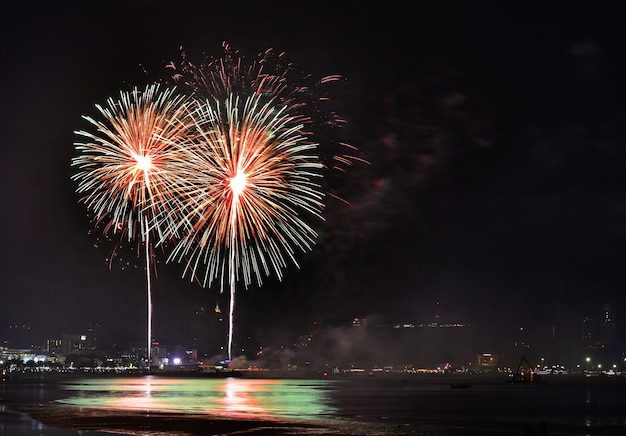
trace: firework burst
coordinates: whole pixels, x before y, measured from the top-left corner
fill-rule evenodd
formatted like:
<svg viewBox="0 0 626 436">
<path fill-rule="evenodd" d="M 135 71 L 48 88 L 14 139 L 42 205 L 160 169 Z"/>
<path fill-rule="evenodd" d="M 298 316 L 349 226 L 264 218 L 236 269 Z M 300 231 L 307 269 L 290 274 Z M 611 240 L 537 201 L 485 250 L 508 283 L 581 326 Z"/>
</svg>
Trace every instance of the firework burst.
<svg viewBox="0 0 626 436">
<path fill-rule="evenodd" d="M 184 178 L 177 190 L 181 210 L 185 211 L 182 223 L 191 223 L 192 229 L 184 234 L 171 255 L 179 260 L 186 259 L 188 274 L 201 277 L 202 284 L 211 286 L 214 279 L 225 277 L 223 255 L 226 248 L 234 249 L 238 274 L 236 280 L 242 280 L 247 288 L 254 276 L 260 285 L 264 276 L 273 272 L 280 278 L 288 256 L 295 264 L 294 247 L 307 251 L 314 243 L 316 233 L 306 222 L 307 215 L 321 218 L 323 194 L 320 189 L 319 181 L 322 166 L 316 153 L 316 145 L 301 133 L 302 123 L 284 110 L 261 102 L 258 96 L 242 99 L 232 96 L 222 104 L 209 102 L 197 108 L 191 115 L 197 126 L 198 134 L 192 144 L 188 143 L 181 150 L 187 156 L 180 171 L 184 173 Z M 198 274 L 205 264 L 204 273 Z"/>
<path fill-rule="evenodd" d="M 79 170 L 72 177 L 78 184 L 77 192 L 82 195 L 81 199 L 98 223 L 102 223 L 105 236 L 119 235 L 120 240 L 141 241 L 145 248 L 146 272 L 148 299 L 148 365 L 150 361 L 152 301 L 151 303 L 150 262 L 152 246 L 149 235 L 153 233 L 162 242 L 166 233 L 170 234 L 176 220 L 176 212 L 173 208 L 178 175 L 168 168 L 168 163 L 180 160 L 179 149 L 171 144 L 184 142 L 189 136 L 190 125 L 187 120 L 189 110 L 187 97 L 177 95 L 174 89 L 163 89 L 158 85 L 149 85 L 142 91 L 135 88 L 132 92 L 121 92 L 118 99 L 109 98 L 105 106 L 95 105 L 101 118 L 83 117 L 95 129 L 95 133 L 83 130 L 74 133 L 82 139 L 74 144 L 79 154 L 71 162 Z"/>
<path fill-rule="evenodd" d="M 190 223 L 191 228 L 180 232 L 183 236 L 174 248 L 170 258 L 185 263 L 185 274 L 209 286 L 218 281 L 222 290 L 229 283 L 231 296 L 229 332 L 229 358 L 231 354 L 235 282 L 242 281 L 247 288 L 254 279 L 261 286 L 263 277 L 274 273 L 280 280 L 289 260 L 297 266 L 296 251 L 304 252 L 311 249 L 317 236 L 315 230 L 307 224 L 307 218 L 314 217 L 321 219 L 323 194 L 319 184 L 322 166 L 316 153 L 316 145 L 302 131 L 303 125 L 299 117 L 289 114 L 287 110 L 263 103 L 260 95 L 242 98 L 232 95 L 223 102 L 216 100 L 201 105 L 191 115 L 198 132 L 192 144 L 187 144 L 181 149 L 187 156 L 180 171 L 186 176 L 177 191 L 184 215 L 183 224 Z"/>
</svg>

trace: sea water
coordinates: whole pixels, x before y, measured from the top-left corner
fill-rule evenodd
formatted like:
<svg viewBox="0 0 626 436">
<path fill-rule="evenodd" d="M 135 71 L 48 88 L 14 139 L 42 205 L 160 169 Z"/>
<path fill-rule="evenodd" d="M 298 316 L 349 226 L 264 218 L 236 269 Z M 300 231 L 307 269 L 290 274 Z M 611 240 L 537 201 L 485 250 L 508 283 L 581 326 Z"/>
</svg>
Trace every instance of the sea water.
<svg viewBox="0 0 626 436">
<path fill-rule="evenodd" d="M 530 434 L 534 429 L 547 428 L 550 435 L 611 435 L 626 434 L 626 377 L 552 377 L 541 383 L 525 384 L 508 383 L 503 379 L 462 381 L 469 387 L 465 389 L 453 389 L 450 384 L 456 381 L 453 377 L 367 377 L 299 379 L 229 378 L 217 379 L 150 376 L 118 377 L 76 377 L 51 381 L 46 379 L 4 383 L 0 388 L 1 415 L 0 428 L 31 426 L 32 433 L 7 432 L 3 434 L 30 434 L 51 435 L 43 425 L 24 422 L 9 413 L 8 404 L 56 404 L 88 409 L 109 410 L 112 414 L 123 411 L 186 414 L 237 420 L 257 419 L 315 423 L 343 429 L 343 433 L 364 434 L 371 427 L 373 435 L 382 428 L 395 429 L 399 432 L 434 435 L 463 434 Z"/>
</svg>

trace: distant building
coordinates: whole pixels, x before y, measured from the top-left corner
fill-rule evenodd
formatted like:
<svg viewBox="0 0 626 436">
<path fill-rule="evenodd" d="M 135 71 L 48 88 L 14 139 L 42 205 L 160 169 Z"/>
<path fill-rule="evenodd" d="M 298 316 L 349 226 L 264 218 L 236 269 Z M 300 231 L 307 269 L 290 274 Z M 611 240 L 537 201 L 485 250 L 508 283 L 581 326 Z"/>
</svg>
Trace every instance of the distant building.
<svg viewBox="0 0 626 436">
<path fill-rule="evenodd" d="M 88 349 L 87 344 L 87 335 L 81 334 L 63 334 L 61 341 L 61 350 L 63 355 L 66 356 Z"/>
<path fill-rule="evenodd" d="M 585 317 L 582 322 L 582 339 L 581 344 L 583 349 L 615 345 L 618 341 L 616 328 L 615 315 L 611 303 L 605 303 L 602 308 L 599 317 L 589 316 Z"/>
<path fill-rule="evenodd" d="M 87 339 L 87 348 L 92 350 L 96 350 L 100 348 L 99 339 L 100 338 L 101 326 L 99 323 L 90 323 L 88 328 Z"/>
<path fill-rule="evenodd" d="M 476 337 L 472 327 L 468 324 L 457 322 L 447 322 L 439 318 L 439 322 L 433 322 L 416 324 L 412 323 L 393 324 L 385 331 L 371 332 L 369 337 L 375 336 L 382 347 L 380 351 L 388 355 L 386 362 L 393 363 L 401 363 L 410 362 L 421 367 L 429 367 L 446 361 L 457 367 L 467 366 L 473 363 L 475 356 Z"/>
<path fill-rule="evenodd" d="M 477 369 L 482 372 L 488 372 L 496 370 L 498 365 L 498 360 L 497 355 L 489 353 L 484 353 L 476 356 L 476 361 Z"/>
<path fill-rule="evenodd" d="M 170 363 L 186 365 L 194 365 L 198 363 L 197 354 L 197 350 L 179 346 L 175 346 L 174 353 L 170 357 Z"/>
<path fill-rule="evenodd" d="M 583 349 L 591 348 L 595 345 L 594 324 L 594 319 L 588 316 L 583 319 L 582 324 L 582 345 Z"/>
<path fill-rule="evenodd" d="M 366 320 L 365 318 L 361 318 L 355 317 L 352 322 L 352 326 L 355 327 L 362 327 L 366 325 Z"/>
<path fill-rule="evenodd" d="M 167 358 L 167 349 L 165 345 L 161 344 L 157 341 L 152 340 L 151 357 L 153 365 L 157 365 L 158 366 L 162 364 L 163 359 Z"/>
<path fill-rule="evenodd" d="M 63 342 L 62 339 L 47 339 L 46 342 L 45 349 L 44 351 L 50 355 L 56 355 L 63 354 L 63 350 L 62 346 Z"/>
<path fill-rule="evenodd" d="M 213 308 L 205 305 L 200 305 L 194 308 L 194 313 L 188 317 L 186 326 L 185 335 L 189 340 L 185 342 L 186 346 L 197 350 L 197 355 L 206 358 L 214 355 L 218 353 L 223 345 L 228 326 L 218 305 Z"/>
<path fill-rule="evenodd" d="M 582 326 L 582 338 L 581 347 L 578 360 L 578 365 L 583 367 L 587 370 L 594 371 L 598 371 L 607 369 L 624 370 L 626 351 L 626 344 L 620 342 L 617 333 L 617 324 L 615 314 L 611 303 L 606 303 L 594 313 L 600 316 L 588 316 L 583 319 Z"/>
<path fill-rule="evenodd" d="M 613 345 L 617 343 L 617 339 L 615 322 L 611 304 L 608 303 L 603 306 L 602 318 L 600 326 L 600 345 Z"/>
<path fill-rule="evenodd" d="M 132 361 L 137 364 L 144 360 L 147 356 L 147 348 L 144 343 L 131 343 L 124 357 Z"/>
</svg>

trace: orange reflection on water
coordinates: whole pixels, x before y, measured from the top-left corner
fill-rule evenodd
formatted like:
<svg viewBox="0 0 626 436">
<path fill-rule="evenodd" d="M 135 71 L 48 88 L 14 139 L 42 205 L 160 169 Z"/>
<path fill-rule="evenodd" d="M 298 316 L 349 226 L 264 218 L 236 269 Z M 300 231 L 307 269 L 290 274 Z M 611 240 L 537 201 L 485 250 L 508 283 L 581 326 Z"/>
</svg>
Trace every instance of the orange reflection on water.
<svg viewBox="0 0 626 436">
<path fill-rule="evenodd" d="M 124 379 L 117 383 L 113 383 L 110 388 L 112 392 L 120 392 L 124 394 L 112 397 L 112 406 L 117 409 L 128 410 L 140 410 L 153 411 L 157 410 L 166 411 L 175 411 L 176 407 L 171 401 L 167 400 L 167 396 L 160 396 L 159 394 L 171 391 L 176 384 L 176 380 L 163 378 L 159 379 L 152 377 L 146 377 L 139 379 Z"/>
<path fill-rule="evenodd" d="M 266 418 L 269 412 L 262 404 L 260 400 L 265 397 L 264 393 L 268 391 L 271 386 L 276 384 L 276 380 L 256 380 L 226 379 L 223 386 L 224 397 L 219 400 L 222 405 L 222 413 L 229 416 L 238 418 L 263 415 Z"/>
</svg>

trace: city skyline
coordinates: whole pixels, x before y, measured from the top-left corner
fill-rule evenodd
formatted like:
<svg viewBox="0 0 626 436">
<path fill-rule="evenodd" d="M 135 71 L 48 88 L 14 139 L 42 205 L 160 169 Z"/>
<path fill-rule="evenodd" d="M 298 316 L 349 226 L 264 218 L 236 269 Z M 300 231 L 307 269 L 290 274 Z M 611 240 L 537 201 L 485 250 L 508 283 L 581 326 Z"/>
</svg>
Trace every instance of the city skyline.
<svg viewBox="0 0 626 436">
<path fill-rule="evenodd" d="M 571 316 L 579 311 L 570 308 L 557 308 L 552 325 L 540 331 L 522 326 L 516 331 L 499 333 L 505 341 L 499 343 L 481 333 L 481 327 L 456 319 L 450 319 L 438 301 L 434 303 L 429 317 L 422 320 L 393 320 L 378 318 L 355 318 L 338 326 L 307 325 L 300 328 L 302 335 L 278 338 L 239 335 L 234 341 L 235 351 L 233 358 L 237 361 L 263 366 L 302 362 L 306 360 L 315 365 L 364 366 L 385 366 L 412 365 L 426 368 L 435 367 L 445 362 L 456 370 L 471 369 L 477 356 L 492 355 L 500 368 L 514 366 L 522 355 L 539 366 L 559 365 L 571 371 L 581 370 L 586 360 L 596 364 L 614 365 L 615 370 L 624 371 L 626 345 L 623 340 L 617 337 L 615 327 L 621 324 L 609 303 L 586 312 L 591 314 L 582 320 Z M 28 326 L 9 326 L 9 336 L 1 338 L 5 350 L 30 350 L 34 353 L 46 353 L 52 360 L 71 355 L 87 356 L 135 353 L 140 362 L 145 345 L 138 341 L 123 343 L 110 342 L 99 324 L 91 324 L 79 332 L 53 335 L 38 343 L 32 340 Z M 225 320 L 211 317 L 212 308 L 198 307 L 194 315 L 190 316 L 182 331 L 174 332 L 162 331 L 153 341 L 153 352 L 158 359 L 192 353 L 196 359 L 206 364 L 216 363 L 228 355 L 223 340 L 227 327 Z"/>
</svg>

